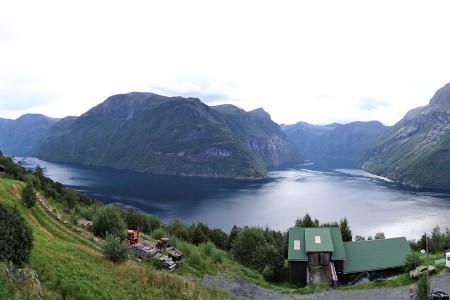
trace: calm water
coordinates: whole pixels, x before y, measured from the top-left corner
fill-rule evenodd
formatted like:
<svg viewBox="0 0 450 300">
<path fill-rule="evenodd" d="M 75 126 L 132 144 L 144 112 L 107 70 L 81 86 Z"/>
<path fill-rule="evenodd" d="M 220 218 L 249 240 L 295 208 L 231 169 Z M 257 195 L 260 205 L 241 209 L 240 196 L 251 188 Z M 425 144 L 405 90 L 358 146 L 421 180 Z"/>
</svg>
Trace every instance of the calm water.
<svg viewBox="0 0 450 300">
<path fill-rule="evenodd" d="M 167 223 L 176 217 L 188 223 L 200 221 L 206 223 L 211 227 L 220 228 L 228 233 L 233 225 L 243 226 L 247 225 L 268 226 L 274 229 L 284 231 L 293 226 L 297 217 L 302 217 L 307 213 L 322 222 L 339 221 L 342 217 L 347 217 L 354 236 L 359 235 L 369 236 L 381 231 L 388 237 L 403 236 L 410 238 L 419 238 L 425 231 L 430 233 L 434 226 L 438 225 L 443 229 L 450 226 L 450 194 L 414 191 L 400 187 L 395 183 L 359 170 L 336 170 L 332 172 L 322 172 L 306 170 L 292 170 L 271 172 L 268 180 L 255 182 L 215 179 L 186 178 L 152 175 L 135 172 L 117 170 L 109 168 L 50 163 L 33 158 L 18 158 L 25 167 L 32 168 L 39 164 L 43 167 L 46 175 L 53 179 L 107 203 L 119 203 L 127 207 L 136 208 L 146 213 L 156 215 Z"/>
</svg>

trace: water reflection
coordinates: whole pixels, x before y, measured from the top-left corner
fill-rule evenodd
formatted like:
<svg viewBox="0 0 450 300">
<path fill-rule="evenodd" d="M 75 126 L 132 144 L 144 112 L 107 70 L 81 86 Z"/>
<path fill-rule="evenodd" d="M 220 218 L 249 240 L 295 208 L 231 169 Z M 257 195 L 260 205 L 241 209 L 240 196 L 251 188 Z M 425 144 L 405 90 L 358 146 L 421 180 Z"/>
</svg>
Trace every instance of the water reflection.
<svg viewBox="0 0 450 300">
<path fill-rule="evenodd" d="M 438 225 L 443 229 L 450 225 L 450 195 L 429 191 L 423 192 L 401 188 L 396 183 L 360 170 L 338 170 L 331 172 L 324 172 L 308 170 L 291 170 L 271 172 L 268 180 L 253 182 L 233 180 L 162 176 L 98 167 L 90 167 L 66 164 L 57 164 L 39 160 L 35 158 L 22 158 L 22 165 L 32 168 L 39 164 L 44 168 L 46 175 L 53 179 L 108 203 L 119 203 L 127 207 L 133 207 L 147 213 L 156 215 L 166 222 L 178 217 L 188 223 L 201 221 L 228 232 L 233 225 L 243 226 L 247 225 L 268 226 L 274 229 L 284 231 L 293 225 L 296 219 L 308 213 L 322 222 L 338 221 L 346 216 L 354 235 L 372 236 L 381 230 L 387 237 L 402 236 L 409 238 L 419 238 L 425 231 L 430 233 L 434 226 Z"/>
</svg>

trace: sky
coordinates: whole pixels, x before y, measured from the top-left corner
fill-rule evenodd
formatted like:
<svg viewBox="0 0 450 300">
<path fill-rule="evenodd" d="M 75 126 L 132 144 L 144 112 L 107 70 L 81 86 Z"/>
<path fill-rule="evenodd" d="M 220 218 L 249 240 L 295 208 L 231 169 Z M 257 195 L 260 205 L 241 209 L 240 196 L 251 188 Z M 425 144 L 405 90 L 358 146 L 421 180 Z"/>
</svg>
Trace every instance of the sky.
<svg viewBox="0 0 450 300">
<path fill-rule="evenodd" d="M 377 120 L 386 125 L 395 125 L 410 109 L 426 105 L 436 91 L 450 81 L 450 1 L 323 1 L 319 0 L 309 1 L 104 1 L 12 1 L 0 0 L 0 117 L 14 119 L 25 113 L 38 113 L 53 117 L 78 116 L 116 94 L 132 92 L 151 92 L 167 96 L 197 97 L 208 105 L 233 104 L 247 110 L 263 107 L 277 123 L 291 124 L 302 121 L 314 124 L 344 123 Z"/>
</svg>

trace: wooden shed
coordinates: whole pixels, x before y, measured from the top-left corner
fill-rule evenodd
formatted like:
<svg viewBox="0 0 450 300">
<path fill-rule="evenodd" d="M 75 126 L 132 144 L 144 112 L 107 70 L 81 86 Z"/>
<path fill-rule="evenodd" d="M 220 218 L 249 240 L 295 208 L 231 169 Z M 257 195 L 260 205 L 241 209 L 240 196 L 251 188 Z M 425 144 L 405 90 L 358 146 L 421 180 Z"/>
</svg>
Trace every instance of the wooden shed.
<svg viewBox="0 0 450 300">
<path fill-rule="evenodd" d="M 5 175 L 5 171 L 6 171 L 4 166 L 2 165 L 0 165 L 0 177 L 3 177 Z"/>
</svg>

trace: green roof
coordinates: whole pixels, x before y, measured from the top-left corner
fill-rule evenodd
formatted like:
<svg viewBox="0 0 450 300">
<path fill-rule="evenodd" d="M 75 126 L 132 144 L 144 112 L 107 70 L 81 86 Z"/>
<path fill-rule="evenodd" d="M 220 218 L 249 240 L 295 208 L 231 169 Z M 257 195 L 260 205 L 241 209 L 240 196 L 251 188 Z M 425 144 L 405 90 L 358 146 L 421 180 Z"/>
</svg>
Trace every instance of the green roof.
<svg viewBox="0 0 450 300">
<path fill-rule="evenodd" d="M 382 239 L 375 240 L 347 242 L 343 242 L 347 259 L 344 263 L 344 273 L 353 273 L 371 271 L 399 267 L 403 266 L 405 257 L 411 250 L 408 242 L 405 237 L 400 237 L 396 238 Z"/>
<path fill-rule="evenodd" d="M 289 237 L 288 260 L 293 261 L 307 261 L 308 259 L 307 252 L 331 252 L 332 260 L 346 260 L 346 255 L 339 227 L 331 227 L 305 228 L 295 227 L 289 229 Z M 316 243 L 316 236 L 318 236 L 317 241 L 321 240 L 320 243 Z"/>
<path fill-rule="evenodd" d="M 340 260 L 346 260 L 346 254 L 342 237 L 341 231 L 339 227 L 329 227 L 333 243 L 334 249 L 334 251 L 331 256 L 333 261 Z"/>
<path fill-rule="evenodd" d="M 333 242 L 331 237 L 330 228 L 321 227 L 319 228 L 305 228 L 305 236 L 306 252 L 334 252 Z"/>
<path fill-rule="evenodd" d="M 298 261 L 306 261 L 308 260 L 306 252 L 305 243 L 305 228 L 295 227 L 289 229 L 289 241 L 288 256 L 288 260 L 293 261 L 297 260 Z"/>
</svg>

